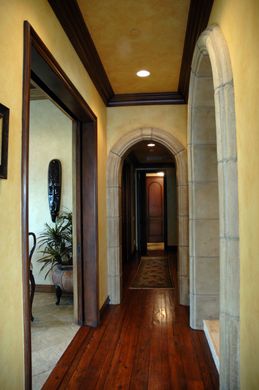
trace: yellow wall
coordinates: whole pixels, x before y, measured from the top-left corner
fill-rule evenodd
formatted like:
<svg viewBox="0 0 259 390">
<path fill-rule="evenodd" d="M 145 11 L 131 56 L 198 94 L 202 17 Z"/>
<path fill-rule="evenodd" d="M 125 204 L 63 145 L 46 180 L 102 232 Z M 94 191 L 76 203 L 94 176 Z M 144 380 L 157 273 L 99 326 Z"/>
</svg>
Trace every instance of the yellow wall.
<svg viewBox="0 0 259 390">
<path fill-rule="evenodd" d="M 143 127 L 153 127 L 165 130 L 172 134 L 186 147 L 187 127 L 187 105 L 155 105 L 153 106 L 137 106 L 127 107 L 107 108 L 107 142 L 108 152 L 117 140 L 128 132 Z"/>
<path fill-rule="evenodd" d="M 259 176 L 258 172 L 259 162 L 259 112 L 258 107 L 259 85 L 258 81 L 259 59 L 258 41 L 259 37 L 259 0 L 215 0 L 209 24 L 218 23 L 225 37 L 229 49 L 232 66 L 235 92 L 236 122 L 238 158 L 239 192 L 240 244 L 240 298 L 241 302 L 240 311 L 241 333 L 241 388 L 245 390 L 258 389 L 259 381 L 259 371 L 258 367 L 259 355 L 259 327 L 258 323 L 259 313 L 259 200 Z"/>
<path fill-rule="evenodd" d="M 22 96 L 23 58 L 23 21 L 28 20 L 31 24 L 98 117 L 98 168 L 99 236 L 100 282 L 100 304 L 102 304 L 107 295 L 106 280 L 106 211 L 105 190 L 106 138 L 106 110 L 101 100 L 59 23 L 46 0 L 0 0 L 0 39 L 1 43 L 0 80 L 0 102 L 10 108 L 8 180 L 0 180 L 0 226 L 1 248 L 1 271 L 0 275 L 1 297 L 0 336 L 1 340 L 0 357 L 0 389 L 22 389 L 24 380 L 23 337 L 22 282 L 21 247 L 21 160 Z"/>
</svg>

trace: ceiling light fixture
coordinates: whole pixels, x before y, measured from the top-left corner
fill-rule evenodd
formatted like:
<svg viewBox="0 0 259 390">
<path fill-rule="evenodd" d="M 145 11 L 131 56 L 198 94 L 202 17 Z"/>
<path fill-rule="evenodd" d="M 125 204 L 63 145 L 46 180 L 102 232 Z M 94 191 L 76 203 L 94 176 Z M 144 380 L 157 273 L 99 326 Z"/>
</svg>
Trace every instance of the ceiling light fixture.
<svg viewBox="0 0 259 390">
<path fill-rule="evenodd" d="M 140 70 L 135 74 L 139 77 L 143 77 L 142 78 L 150 76 L 150 72 L 147 70 Z"/>
<path fill-rule="evenodd" d="M 165 173 L 164 175 L 164 172 L 159 172 L 158 171 L 157 176 L 162 177 L 164 177 Z"/>
<path fill-rule="evenodd" d="M 153 143 L 148 143 L 147 146 L 150 147 L 155 147 L 155 144 Z"/>
</svg>

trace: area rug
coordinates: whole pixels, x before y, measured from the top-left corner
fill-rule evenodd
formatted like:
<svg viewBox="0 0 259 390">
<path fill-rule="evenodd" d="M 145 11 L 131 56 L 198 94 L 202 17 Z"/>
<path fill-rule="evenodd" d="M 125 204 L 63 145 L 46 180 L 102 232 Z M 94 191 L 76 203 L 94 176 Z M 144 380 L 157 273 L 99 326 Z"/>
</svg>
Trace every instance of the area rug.
<svg viewBox="0 0 259 390">
<path fill-rule="evenodd" d="M 171 278 L 169 266 L 167 257 L 142 257 L 136 274 L 131 284 L 130 289 L 141 289 L 164 288 L 173 288 L 172 278 Z"/>
</svg>

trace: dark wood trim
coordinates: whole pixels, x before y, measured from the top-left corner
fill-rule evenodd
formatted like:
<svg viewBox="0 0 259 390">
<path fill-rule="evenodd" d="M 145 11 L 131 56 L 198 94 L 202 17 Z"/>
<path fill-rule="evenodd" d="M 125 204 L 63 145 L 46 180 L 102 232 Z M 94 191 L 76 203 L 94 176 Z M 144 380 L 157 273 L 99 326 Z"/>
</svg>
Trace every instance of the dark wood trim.
<svg viewBox="0 0 259 390">
<path fill-rule="evenodd" d="M 43 91 L 38 87 L 38 85 L 31 80 L 30 87 L 30 100 L 44 100 L 49 99 L 49 96 Z"/>
<path fill-rule="evenodd" d="M 186 103 L 188 102 L 189 84 L 190 78 L 191 66 L 194 50 L 196 42 L 200 35 L 207 27 L 213 3 L 213 0 L 191 0 L 189 11 L 186 31 L 185 38 L 184 47 L 182 59 L 180 73 L 178 88 L 178 92 L 183 95 Z"/>
<path fill-rule="evenodd" d="M 31 77 L 40 87 L 49 96 L 73 118 L 82 121 L 87 121 L 96 120 L 96 117 L 94 113 L 76 88 L 44 44 L 38 37 L 38 36 L 31 26 L 32 45 L 31 54 L 32 59 L 31 63 Z M 37 63 L 37 69 L 35 66 Z"/>
<path fill-rule="evenodd" d="M 77 259 L 77 286 L 78 308 L 78 323 L 83 326 L 84 322 L 84 295 L 82 294 L 83 288 L 83 270 L 82 247 L 82 241 L 81 214 L 82 207 L 81 186 L 81 130 L 81 123 L 74 121 L 73 124 L 73 146 L 76 158 L 75 166 L 76 172 L 75 195 L 76 205 L 77 205 L 75 213 L 76 227 L 76 241 L 77 249 L 76 247 Z"/>
<path fill-rule="evenodd" d="M 53 285 L 40 284 L 36 284 L 35 288 L 35 292 L 46 293 L 54 293 L 55 295 L 56 289 L 55 291 L 55 286 Z"/>
<path fill-rule="evenodd" d="M 110 303 L 110 298 L 108 295 L 104 302 L 99 312 L 100 320 L 102 320 L 102 319 L 109 307 Z"/>
<path fill-rule="evenodd" d="M 168 211 L 167 194 L 167 173 L 165 170 L 164 183 L 164 245 L 166 249 L 168 242 Z"/>
<path fill-rule="evenodd" d="M 184 96 L 180 93 L 176 92 L 158 92 L 156 93 L 146 93 L 124 94 L 116 94 L 110 99 L 108 103 L 108 107 L 128 106 L 143 105 L 152 105 L 175 104 L 185 104 Z"/>
<path fill-rule="evenodd" d="M 22 205 L 22 264 L 23 292 L 24 332 L 24 347 L 25 381 L 25 389 L 31 389 L 32 385 L 32 381 L 31 372 L 32 368 L 31 355 L 31 310 L 29 284 L 29 251 L 28 234 L 29 230 L 28 225 L 28 169 L 29 147 L 29 142 L 30 94 L 31 58 L 31 27 L 28 23 L 24 23 L 24 47 L 23 70 L 23 84 L 22 129 L 22 164 L 21 162 L 22 197 L 21 201 Z"/>
<path fill-rule="evenodd" d="M 77 170 L 77 209 L 76 230 L 79 236 L 77 251 L 78 272 L 79 324 L 94 326 L 99 324 L 99 316 L 98 299 L 99 295 L 98 278 L 98 240 L 97 217 L 97 121 L 95 115 L 41 40 L 28 22 L 24 22 L 24 64 L 23 87 L 22 136 L 22 245 L 23 280 L 24 323 L 24 333 L 25 389 L 31 389 L 31 314 L 29 294 L 29 267 L 28 244 L 28 187 L 29 181 L 28 168 L 29 146 L 29 121 L 30 99 L 30 79 L 38 83 L 45 92 L 73 118 L 74 141 L 76 145 L 76 149 L 80 154 L 76 161 Z M 85 153 L 89 154 L 90 158 L 82 159 Z"/>
<path fill-rule="evenodd" d="M 178 91 L 172 92 L 143 93 L 127 94 L 115 94 L 110 83 L 102 63 L 88 29 L 76 0 L 69 0 L 65 1 L 59 0 L 48 0 L 50 5 L 72 44 L 105 104 L 109 107 L 140 105 L 171 104 L 186 104 L 188 100 L 188 95 L 191 65 L 195 45 L 199 36 L 207 26 L 213 3 L 213 0 L 191 0 L 188 17 L 184 46 L 179 78 Z"/>
<path fill-rule="evenodd" d="M 135 206 L 135 182 L 134 175 L 135 177 L 134 169 L 134 165 L 130 158 L 126 158 L 123 165 L 122 176 L 121 200 L 122 214 L 122 264 L 124 269 L 125 262 L 131 261 L 132 255 L 132 216 L 136 214 L 134 204 Z"/>
<path fill-rule="evenodd" d="M 81 188 L 82 225 L 82 229 L 81 233 L 84 238 L 82 242 L 82 248 L 84 256 L 83 269 L 84 313 L 84 321 L 87 325 L 95 327 L 99 325 L 99 300 L 98 279 L 99 275 L 98 268 L 98 261 L 93 261 L 93 258 L 98 260 L 98 214 L 97 195 L 98 191 L 97 184 L 97 126 L 96 122 L 82 123 L 81 140 L 81 177 L 83 178 Z"/>
<path fill-rule="evenodd" d="M 104 102 L 106 105 L 114 94 L 113 90 L 98 54 L 90 34 L 76 0 L 48 0 L 49 3 L 68 37 L 98 91 Z"/>
<path fill-rule="evenodd" d="M 138 235 L 137 239 L 138 243 L 138 251 L 141 256 L 146 255 L 147 251 L 147 242 L 146 219 L 146 180 L 145 173 L 147 172 L 139 170 L 138 172 L 137 170 L 137 197 L 136 201 L 137 213 L 137 226 Z"/>
</svg>

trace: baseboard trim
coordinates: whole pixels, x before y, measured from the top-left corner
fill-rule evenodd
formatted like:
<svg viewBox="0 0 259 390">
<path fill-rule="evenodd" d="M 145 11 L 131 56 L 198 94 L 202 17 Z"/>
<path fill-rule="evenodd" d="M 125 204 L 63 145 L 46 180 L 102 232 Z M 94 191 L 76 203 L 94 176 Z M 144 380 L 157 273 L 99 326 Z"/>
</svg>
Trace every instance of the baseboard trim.
<svg viewBox="0 0 259 390">
<path fill-rule="evenodd" d="M 102 321 L 102 319 L 104 315 L 110 304 L 110 299 L 108 295 L 102 306 L 99 312 L 100 321 Z"/>
<path fill-rule="evenodd" d="M 48 293 L 55 293 L 55 287 L 54 285 L 36 284 L 35 291 L 35 292 Z"/>
</svg>

